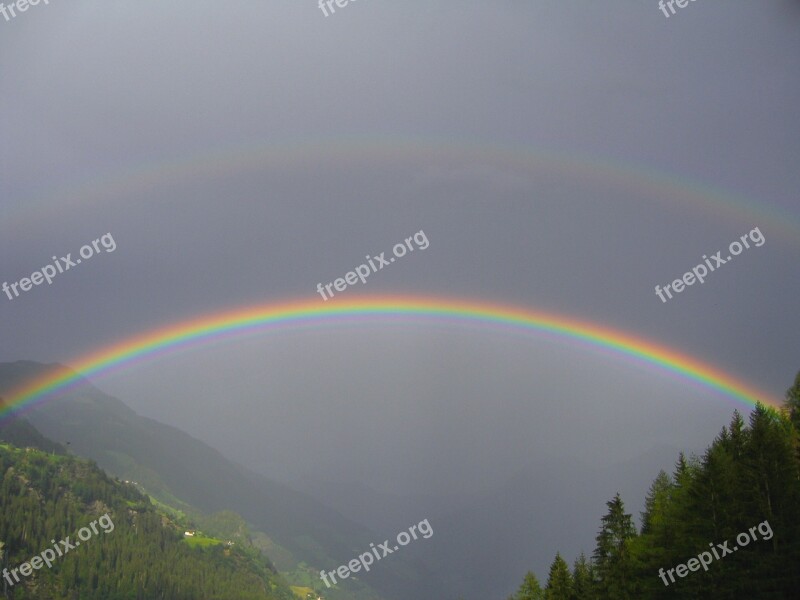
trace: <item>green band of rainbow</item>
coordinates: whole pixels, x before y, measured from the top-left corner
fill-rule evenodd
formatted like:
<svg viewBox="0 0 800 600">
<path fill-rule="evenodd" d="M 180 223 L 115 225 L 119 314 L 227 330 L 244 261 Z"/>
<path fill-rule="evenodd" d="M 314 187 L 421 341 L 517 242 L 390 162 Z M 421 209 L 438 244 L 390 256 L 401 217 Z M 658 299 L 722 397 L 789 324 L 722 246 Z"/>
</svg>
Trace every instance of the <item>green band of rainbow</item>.
<svg viewBox="0 0 800 600">
<path fill-rule="evenodd" d="M 528 332 L 549 334 L 615 353 L 658 368 L 722 393 L 750 407 L 759 402 L 777 408 L 781 403 L 775 397 L 691 356 L 622 331 L 563 315 L 513 306 L 441 297 L 405 296 L 367 296 L 354 299 L 306 300 L 255 306 L 206 315 L 134 336 L 81 357 L 70 363 L 72 371 L 55 370 L 17 387 L 6 396 L 6 405 L 0 411 L 1 420 L 69 389 L 87 377 L 99 375 L 116 368 L 124 368 L 138 361 L 200 343 L 205 343 L 224 338 L 283 328 L 319 327 L 323 325 L 366 321 L 389 322 L 395 319 L 488 326 L 509 329 L 518 333 Z"/>
</svg>

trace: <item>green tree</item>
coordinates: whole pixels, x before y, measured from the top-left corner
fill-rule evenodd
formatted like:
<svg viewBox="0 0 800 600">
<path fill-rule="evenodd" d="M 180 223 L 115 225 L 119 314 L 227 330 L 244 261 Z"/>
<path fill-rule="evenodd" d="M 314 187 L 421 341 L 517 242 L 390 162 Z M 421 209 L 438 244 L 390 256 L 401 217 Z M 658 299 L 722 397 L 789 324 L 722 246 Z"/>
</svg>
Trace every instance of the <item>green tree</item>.
<svg viewBox="0 0 800 600">
<path fill-rule="evenodd" d="M 652 534 L 663 531 L 665 527 L 667 518 L 667 509 L 672 491 L 674 486 L 670 477 L 665 471 L 661 470 L 651 485 L 645 500 L 645 509 L 641 514 L 642 525 L 641 530 L 641 535 Z"/>
<path fill-rule="evenodd" d="M 573 588 L 573 580 L 568 565 L 558 552 L 550 568 L 544 596 L 546 600 L 571 600 Z"/>
<path fill-rule="evenodd" d="M 631 515 L 624 512 L 624 504 L 618 492 L 611 501 L 607 502 L 608 512 L 602 519 L 601 528 L 596 538 L 597 545 L 593 557 L 600 583 L 599 587 L 600 597 L 605 600 L 630 600 L 634 598 L 633 561 L 630 552 L 631 541 L 636 537 L 636 533 Z"/>
<path fill-rule="evenodd" d="M 652 483 L 645 499 L 645 509 L 641 514 L 641 535 L 631 541 L 631 552 L 634 559 L 638 591 L 643 596 L 654 600 L 671 597 L 671 591 L 666 590 L 661 580 L 652 576 L 662 567 L 671 563 L 670 549 L 673 545 L 675 532 L 671 508 L 672 497 L 675 487 L 671 477 L 662 469 Z"/>
<path fill-rule="evenodd" d="M 595 600 L 596 596 L 595 591 L 595 582 L 593 565 L 587 559 L 585 555 L 581 553 L 574 563 L 573 572 L 573 588 L 571 600 Z"/>
<path fill-rule="evenodd" d="M 544 593 L 536 576 L 530 571 L 525 576 L 523 582 L 518 590 L 511 600 L 544 600 L 545 598 Z"/>
<path fill-rule="evenodd" d="M 786 400 L 785 407 L 789 414 L 792 423 L 796 431 L 800 433 L 800 372 L 798 372 L 791 388 L 786 393 Z"/>
</svg>

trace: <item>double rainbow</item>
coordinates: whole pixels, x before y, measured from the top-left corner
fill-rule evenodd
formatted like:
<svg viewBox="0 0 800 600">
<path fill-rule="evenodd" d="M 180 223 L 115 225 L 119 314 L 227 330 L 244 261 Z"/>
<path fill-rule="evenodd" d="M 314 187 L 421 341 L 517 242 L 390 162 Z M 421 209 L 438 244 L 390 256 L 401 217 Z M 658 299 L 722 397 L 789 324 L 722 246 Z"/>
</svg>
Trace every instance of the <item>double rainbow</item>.
<svg viewBox="0 0 800 600">
<path fill-rule="evenodd" d="M 253 306 L 201 316 L 131 337 L 71 361 L 71 370 L 56 369 L 18 386 L 6 395 L 4 407 L 0 408 L 0 422 L 82 384 L 85 377 L 97 376 L 194 345 L 208 343 L 227 338 L 286 329 L 295 330 L 309 328 L 317 331 L 324 326 L 344 324 L 406 322 L 488 327 L 520 334 L 543 334 L 601 349 L 645 365 L 649 365 L 732 398 L 749 408 L 759 402 L 776 408 L 781 404 L 774 396 L 691 356 L 626 332 L 564 315 L 520 307 L 452 298 L 398 295 L 394 296 L 370 296 L 324 302 L 319 299 Z"/>
</svg>

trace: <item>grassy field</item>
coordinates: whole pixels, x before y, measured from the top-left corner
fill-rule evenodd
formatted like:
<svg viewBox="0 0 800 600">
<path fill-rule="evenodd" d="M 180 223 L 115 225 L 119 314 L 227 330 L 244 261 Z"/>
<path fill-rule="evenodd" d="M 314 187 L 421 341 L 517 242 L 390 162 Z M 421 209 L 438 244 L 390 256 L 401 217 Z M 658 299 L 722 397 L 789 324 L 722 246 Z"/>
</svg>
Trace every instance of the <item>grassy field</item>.
<svg viewBox="0 0 800 600">
<path fill-rule="evenodd" d="M 185 537 L 184 540 L 191 548 L 199 547 L 203 548 L 223 544 L 223 541 L 215 538 L 207 537 L 201 534 L 197 534 L 193 537 Z"/>
<path fill-rule="evenodd" d="M 309 594 L 313 594 L 314 592 L 313 588 L 306 587 L 294 586 L 290 586 L 292 591 L 298 599 L 306 600 Z"/>
</svg>

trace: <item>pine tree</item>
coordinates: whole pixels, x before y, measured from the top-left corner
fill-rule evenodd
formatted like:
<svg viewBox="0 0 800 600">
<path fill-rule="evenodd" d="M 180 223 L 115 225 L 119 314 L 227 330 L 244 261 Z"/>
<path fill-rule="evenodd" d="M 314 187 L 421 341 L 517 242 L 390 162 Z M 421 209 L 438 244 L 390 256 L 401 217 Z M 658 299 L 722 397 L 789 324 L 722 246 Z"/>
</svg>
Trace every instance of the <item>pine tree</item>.
<svg viewBox="0 0 800 600">
<path fill-rule="evenodd" d="M 595 591 L 594 568 L 582 552 L 574 563 L 573 572 L 573 592 L 570 600 L 595 600 L 596 596 Z"/>
<path fill-rule="evenodd" d="M 645 510 L 641 514 L 642 523 L 641 532 L 643 535 L 648 534 L 653 534 L 657 532 L 663 532 L 666 521 L 666 517 L 667 507 L 670 500 L 670 496 L 674 486 L 670 477 L 665 471 L 661 470 L 651 485 L 645 500 Z"/>
<path fill-rule="evenodd" d="M 529 571 L 525 576 L 523 582 L 520 587 L 515 596 L 512 596 L 513 600 L 544 600 L 545 597 L 538 580 L 534 574 Z"/>
<path fill-rule="evenodd" d="M 641 514 L 641 535 L 630 542 L 640 596 L 655 600 L 672 597 L 672 591 L 666 590 L 661 580 L 653 576 L 659 569 L 671 563 L 671 555 L 670 550 L 673 545 L 675 530 L 672 520 L 671 501 L 675 486 L 670 476 L 662 469 L 651 485 L 645 500 L 645 509 Z"/>
<path fill-rule="evenodd" d="M 667 511 L 668 527 L 672 529 L 672 538 L 669 544 L 667 556 L 676 559 L 692 555 L 697 547 L 708 542 L 707 538 L 697 535 L 698 528 L 704 527 L 697 516 L 698 502 L 703 500 L 697 496 L 694 484 L 701 467 L 696 458 L 688 460 L 681 451 L 672 476 L 673 486 Z"/>
<path fill-rule="evenodd" d="M 798 372 L 795 378 L 793 386 L 786 392 L 786 408 L 789 414 L 792 423 L 796 431 L 800 433 L 800 372 Z"/>
<path fill-rule="evenodd" d="M 573 587 L 572 575 L 566 562 L 558 552 L 550 568 L 549 574 L 544 594 L 545 600 L 570 600 L 572 595 Z"/>
<path fill-rule="evenodd" d="M 636 534 L 631 515 L 624 512 L 624 504 L 618 492 L 611 501 L 607 502 L 608 512 L 602 519 L 602 526 L 596 538 L 597 544 L 593 557 L 600 583 L 599 589 L 601 598 L 611 600 L 630 600 L 634 599 L 633 570 L 633 562 L 630 553 L 630 545 Z"/>
</svg>

